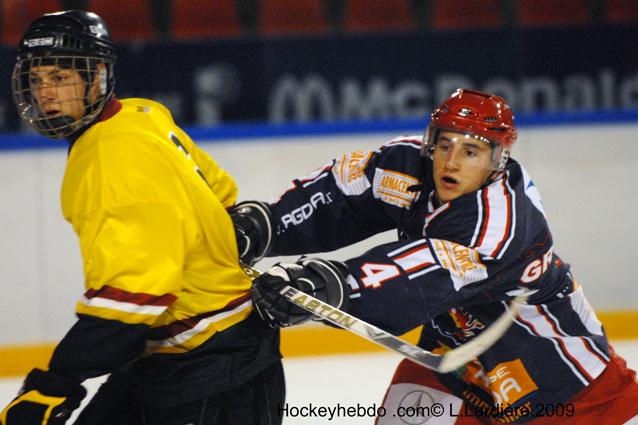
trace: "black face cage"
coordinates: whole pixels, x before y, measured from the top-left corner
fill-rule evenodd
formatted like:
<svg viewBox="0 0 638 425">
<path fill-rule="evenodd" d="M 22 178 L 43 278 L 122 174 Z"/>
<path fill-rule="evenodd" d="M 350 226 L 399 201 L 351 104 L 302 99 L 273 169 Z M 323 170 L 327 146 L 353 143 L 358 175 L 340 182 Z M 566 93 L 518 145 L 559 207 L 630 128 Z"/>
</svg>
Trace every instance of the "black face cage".
<svg viewBox="0 0 638 425">
<path fill-rule="evenodd" d="M 58 55 L 54 56 L 33 56 L 29 55 L 17 61 L 12 76 L 12 88 L 15 105 L 21 118 L 35 130 L 44 136 L 55 139 L 61 139 L 69 136 L 90 123 L 97 117 L 112 94 L 114 88 L 108 83 L 113 71 L 114 61 L 109 59 L 87 56 Z M 56 96 L 60 104 L 81 101 L 84 109 L 82 117 L 78 119 L 68 115 L 49 117 L 42 111 L 36 95 L 37 83 L 32 74 L 32 69 L 44 66 L 54 66 L 61 70 L 73 70 L 79 73 L 83 85 L 78 96 L 63 98 Z M 97 90 L 92 90 L 96 80 L 98 86 Z M 104 63 L 104 67 L 97 66 Z"/>
</svg>

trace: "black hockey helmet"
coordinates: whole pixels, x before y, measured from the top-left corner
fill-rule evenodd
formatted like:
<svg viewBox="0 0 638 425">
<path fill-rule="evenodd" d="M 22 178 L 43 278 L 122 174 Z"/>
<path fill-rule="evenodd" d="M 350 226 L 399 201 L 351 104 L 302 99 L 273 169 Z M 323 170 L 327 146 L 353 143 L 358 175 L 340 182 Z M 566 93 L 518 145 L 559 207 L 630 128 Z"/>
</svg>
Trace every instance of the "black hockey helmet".
<svg viewBox="0 0 638 425">
<path fill-rule="evenodd" d="M 18 55 L 12 78 L 14 99 L 21 117 L 39 133 L 52 138 L 63 138 L 71 135 L 94 120 L 113 93 L 115 82 L 114 68 L 117 56 L 107 25 L 101 17 L 94 13 L 80 10 L 71 10 L 46 14 L 33 21 L 23 36 L 18 47 Z M 47 114 L 40 110 L 39 103 L 35 96 L 32 72 L 35 67 L 55 66 L 60 69 L 70 69 L 78 72 L 85 84 L 81 100 L 84 104 L 84 114 L 80 118 L 68 116 L 47 117 Z M 92 89 L 97 84 L 97 90 Z"/>
</svg>

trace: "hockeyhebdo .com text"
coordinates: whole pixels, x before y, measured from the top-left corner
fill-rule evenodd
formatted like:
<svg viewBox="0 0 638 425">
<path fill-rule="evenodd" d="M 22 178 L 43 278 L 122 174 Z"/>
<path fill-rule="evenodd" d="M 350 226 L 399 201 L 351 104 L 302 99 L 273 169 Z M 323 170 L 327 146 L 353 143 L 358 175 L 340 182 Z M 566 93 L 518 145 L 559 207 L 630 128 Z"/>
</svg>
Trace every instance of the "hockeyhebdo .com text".
<svg viewBox="0 0 638 425">
<path fill-rule="evenodd" d="M 335 405 L 316 405 L 312 403 L 299 406 L 286 404 L 278 407 L 278 412 L 281 417 L 285 417 L 294 418 L 298 417 L 305 418 L 324 418 L 330 421 L 346 418 L 358 418 L 367 417 L 371 418 L 380 417 L 385 417 L 389 413 L 383 406 L 371 405 L 362 405 L 358 403 L 350 406 L 339 403 Z M 422 407 L 420 408 L 399 406 L 396 412 L 392 412 L 390 416 L 406 418 L 415 417 L 439 417 L 445 413 L 445 409 L 443 405 L 437 402 L 433 405 L 427 407 L 425 412 Z"/>
<path fill-rule="evenodd" d="M 564 403 L 535 404 L 534 406 L 529 402 L 517 407 L 513 407 L 507 404 L 472 406 L 465 404 L 461 407 L 452 403 L 445 404 L 437 402 L 421 404 L 423 401 L 420 396 L 416 404 L 401 405 L 387 409 L 383 406 L 358 404 L 349 406 L 339 403 L 332 405 L 317 405 L 310 403 L 300 406 L 287 404 L 278 406 L 278 413 L 281 417 L 300 418 L 324 418 L 330 421 L 348 418 L 376 417 L 381 418 L 388 417 L 397 418 L 403 423 L 410 425 L 422 424 L 430 418 L 445 417 L 453 418 L 460 417 L 478 417 L 489 418 L 501 423 L 509 423 L 524 417 L 557 417 L 556 422 L 565 417 L 573 417 L 576 413 L 574 403 Z"/>
</svg>

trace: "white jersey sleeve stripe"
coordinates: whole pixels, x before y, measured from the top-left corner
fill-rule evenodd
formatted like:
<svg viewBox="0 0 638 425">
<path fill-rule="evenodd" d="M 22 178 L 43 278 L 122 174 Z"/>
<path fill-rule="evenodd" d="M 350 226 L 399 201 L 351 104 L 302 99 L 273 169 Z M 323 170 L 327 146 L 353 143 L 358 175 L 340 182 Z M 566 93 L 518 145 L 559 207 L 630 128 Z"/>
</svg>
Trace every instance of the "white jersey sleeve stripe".
<svg viewBox="0 0 638 425">
<path fill-rule="evenodd" d="M 398 254 L 416 246 L 426 244 L 426 241 L 423 239 L 419 239 L 421 240 L 418 240 L 403 246 L 395 250 L 388 253 L 388 257 L 392 257 Z"/>
<path fill-rule="evenodd" d="M 425 269 L 418 271 L 409 275 L 408 274 L 408 279 L 411 280 L 418 277 L 426 274 L 441 268 L 441 266 L 437 265 L 433 265 L 433 266 L 425 268 Z"/>
<path fill-rule="evenodd" d="M 470 245 L 472 247 L 476 246 L 476 242 L 479 235 L 481 231 L 483 222 L 483 213 L 482 192 L 478 190 L 476 194 L 477 200 L 477 222 L 475 228 L 474 233 L 471 240 Z"/>
<path fill-rule="evenodd" d="M 407 274 L 417 270 L 434 265 L 435 261 L 433 256 L 428 246 L 426 245 L 412 250 L 397 257 L 393 258 L 393 261 L 401 267 Z"/>
<path fill-rule="evenodd" d="M 483 217 L 482 228 L 480 232 L 475 229 L 475 234 L 473 237 L 474 243 L 473 247 L 485 258 L 501 258 L 513 238 L 515 229 L 514 192 L 505 182 L 504 178 L 490 184 L 479 193 L 482 193 L 481 213 L 481 217 Z"/>
<path fill-rule="evenodd" d="M 562 330 L 557 319 L 551 313 L 545 305 L 524 306 L 519 314 L 522 320 L 532 326 L 538 336 L 550 339 L 553 342 L 562 358 L 578 376 L 590 381 L 594 380 L 605 368 L 607 363 L 601 356 L 592 350 L 592 348 L 585 339 L 580 336 L 571 336 Z"/>
<path fill-rule="evenodd" d="M 602 323 L 598 319 L 595 314 L 593 309 L 588 302 L 584 295 L 582 287 L 579 287 L 569 295 L 572 308 L 577 314 L 583 324 L 589 332 L 595 335 L 603 335 Z"/>
<path fill-rule="evenodd" d="M 566 347 L 573 356 L 578 364 L 582 367 L 585 373 L 593 380 L 605 369 L 607 362 L 602 359 L 599 355 L 592 350 L 585 339 L 580 336 L 570 336 L 562 329 L 558 320 L 549 310 L 546 305 L 541 305 L 536 307 L 542 315 L 544 313 L 547 320 L 551 322 L 553 329 L 562 337 Z"/>
<path fill-rule="evenodd" d="M 514 190 L 510 187 L 509 179 L 505 180 L 506 191 L 506 195 L 509 194 L 508 203 L 508 217 L 509 223 L 507 227 L 509 227 L 509 236 L 507 240 L 503 245 L 499 252 L 494 254 L 497 259 L 501 259 L 504 254 L 509 246 L 514 237 L 515 232 L 516 228 L 516 194 Z"/>
<path fill-rule="evenodd" d="M 559 356 L 563 361 L 571 370 L 574 374 L 581 382 L 585 386 L 589 384 L 586 378 L 578 371 L 573 363 L 569 361 L 561 349 L 556 339 L 550 337 L 546 337 L 554 346 Z M 515 319 L 515 323 L 524 329 L 532 335 L 540 337 L 544 337 L 541 333 L 536 327 L 533 322 L 527 320 L 523 317 L 522 310 L 527 306 L 522 306 L 519 312 L 519 316 Z M 527 314 L 525 315 L 529 317 L 531 315 Z"/>
</svg>

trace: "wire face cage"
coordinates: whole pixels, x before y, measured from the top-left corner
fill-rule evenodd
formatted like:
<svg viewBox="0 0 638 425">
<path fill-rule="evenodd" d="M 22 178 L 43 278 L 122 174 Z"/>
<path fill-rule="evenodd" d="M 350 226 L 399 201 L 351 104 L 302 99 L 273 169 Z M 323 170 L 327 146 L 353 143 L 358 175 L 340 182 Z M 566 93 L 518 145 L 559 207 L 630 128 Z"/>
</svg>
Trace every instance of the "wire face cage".
<svg viewBox="0 0 638 425">
<path fill-rule="evenodd" d="M 64 55 L 46 56 L 37 56 L 27 55 L 16 63 L 12 77 L 12 89 L 15 103 L 21 118 L 39 133 L 47 137 L 57 139 L 68 137 L 95 119 L 112 93 L 112 89 L 107 82 L 109 69 L 112 69 L 113 60 L 91 56 Z"/>
</svg>

